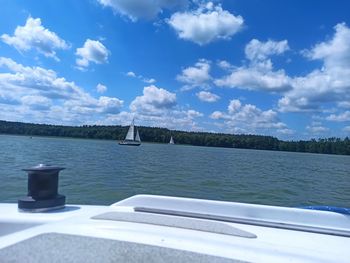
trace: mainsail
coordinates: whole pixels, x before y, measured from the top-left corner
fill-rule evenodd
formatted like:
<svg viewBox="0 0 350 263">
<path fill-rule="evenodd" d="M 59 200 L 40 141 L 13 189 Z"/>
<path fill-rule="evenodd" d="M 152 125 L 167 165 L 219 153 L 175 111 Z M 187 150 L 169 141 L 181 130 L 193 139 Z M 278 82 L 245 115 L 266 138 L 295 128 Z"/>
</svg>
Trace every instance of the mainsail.
<svg viewBox="0 0 350 263">
<path fill-rule="evenodd" d="M 171 136 L 169 144 L 174 144 L 174 141 L 172 136 Z"/>
<path fill-rule="evenodd" d="M 134 120 L 133 120 L 128 130 L 127 134 L 125 138 L 125 140 L 128 140 L 133 141 L 134 139 Z"/>
</svg>

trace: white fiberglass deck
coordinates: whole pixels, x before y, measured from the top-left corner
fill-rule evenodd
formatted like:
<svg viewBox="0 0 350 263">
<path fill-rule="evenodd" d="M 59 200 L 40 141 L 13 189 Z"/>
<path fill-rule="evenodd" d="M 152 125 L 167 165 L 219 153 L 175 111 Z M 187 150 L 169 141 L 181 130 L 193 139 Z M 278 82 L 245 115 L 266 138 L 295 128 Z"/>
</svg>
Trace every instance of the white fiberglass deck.
<svg viewBox="0 0 350 263">
<path fill-rule="evenodd" d="M 44 262 L 48 260 L 52 262 L 203 262 L 349 262 L 350 254 L 350 216 L 331 212 L 215 201 L 147 195 L 138 195 L 109 206 L 89 206 L 67 205 L 65 209 L 44 213 L 18 213 L 16 204 L 0 204 L 0 262 Z"/>
</svg>

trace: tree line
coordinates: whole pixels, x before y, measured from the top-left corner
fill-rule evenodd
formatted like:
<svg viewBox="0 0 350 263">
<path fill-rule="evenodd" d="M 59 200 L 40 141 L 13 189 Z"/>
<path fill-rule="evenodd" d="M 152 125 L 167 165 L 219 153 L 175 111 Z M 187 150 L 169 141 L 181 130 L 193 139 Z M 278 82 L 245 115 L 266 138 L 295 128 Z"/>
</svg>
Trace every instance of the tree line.
<svg viewBox="0 0 350 263">
<path fill-rule="evenodd" d="M 334 137 L 325 139 L 319 139 L 292 141 L 284 141 L 271 136 L 236 134 L 210 133 L 208 132 L 190 132 L 165 129 L 167 128 L 145 127 L 138 127 L 143 142 L 168 143 L 172 135 L 176 144 L 183 144 L 199 146 L 224 147 L 233 148 L 285 151 L 334 154 L 350 155 L 350 139 L 347 137 L 343 139 Z M 11 134 L 33 136 L 50 136 L 97 139 L 119 140 L 123 140 L 127 131 L 128 127 L 119 125 L 111 126 L 90 125 L 78 126 L 69 126 L 25 123 L 16 122 L 0 121 L 0 134 Z"/>
</svg>

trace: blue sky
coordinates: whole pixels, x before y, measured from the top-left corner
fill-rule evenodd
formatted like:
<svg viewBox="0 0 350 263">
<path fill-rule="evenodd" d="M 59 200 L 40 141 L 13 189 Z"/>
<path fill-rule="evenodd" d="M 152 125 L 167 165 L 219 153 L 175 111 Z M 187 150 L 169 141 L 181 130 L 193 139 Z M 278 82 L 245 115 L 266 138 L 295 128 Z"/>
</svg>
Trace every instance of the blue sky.
<svg viewBox="0 0 350 263">
<path fill-rule="evenodd" d="M 25 1 L 1 0 L 0 23 L 0 120 L 71 125 L 98 124 L 126 125 L 135 117 L 136 124 L 182 130 L 271 135 L 283 139 L 304 139 L 324 137 L 344 137 L 350 135 L 350 1 L 277 1 L 247 0 L 205 1 L 173 0 L 117 0 Z"/>
</svg>

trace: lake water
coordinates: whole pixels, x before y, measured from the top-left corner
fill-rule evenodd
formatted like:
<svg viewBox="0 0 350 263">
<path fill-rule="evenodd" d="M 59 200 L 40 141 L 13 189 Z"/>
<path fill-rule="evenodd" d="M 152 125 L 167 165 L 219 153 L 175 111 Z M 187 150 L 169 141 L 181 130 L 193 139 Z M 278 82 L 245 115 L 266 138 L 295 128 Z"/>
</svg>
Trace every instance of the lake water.
<svg viewBox="0 0 350 263">
<path fill-rule="evenodd" d="M 140 147 L 120 146 L 114 141 L 53 138 L 0 135 L 0 157 L 1 167 L 0 202 L 16 202 L 19 197 L 26 195 L 27 175 L 20 169 L 29 167 L 42 163 L 66 167 L 60 174 L 60 193 L 66 195 L 68 203 L 91 204 L 103 204 L 107 205 L 135 194 L 154 194 L 200 198 L 287 206 L 314 205 L 323 204 L 350 207 L 350 156 L 323 155 L 313 154 L 202 147 L 143 143 Z"/>
</svg>

